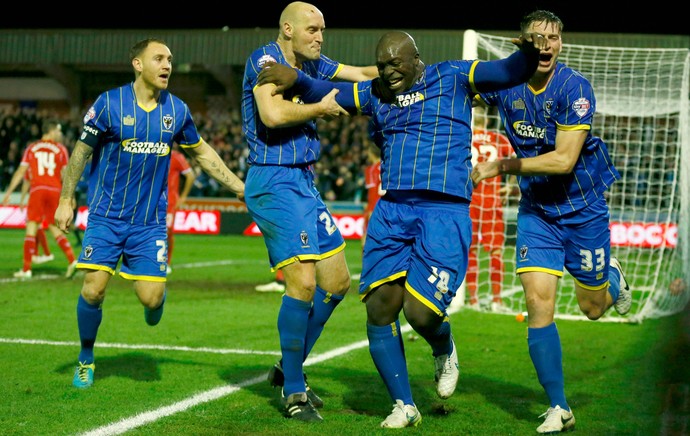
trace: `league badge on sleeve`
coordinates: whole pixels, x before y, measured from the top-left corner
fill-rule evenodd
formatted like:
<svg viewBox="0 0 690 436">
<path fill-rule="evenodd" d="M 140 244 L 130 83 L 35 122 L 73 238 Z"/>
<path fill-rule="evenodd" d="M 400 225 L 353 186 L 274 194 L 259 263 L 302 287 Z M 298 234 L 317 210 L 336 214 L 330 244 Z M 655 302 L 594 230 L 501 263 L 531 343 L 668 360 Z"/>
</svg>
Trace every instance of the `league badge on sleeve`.
<svg viewBox="0 0 690 436">
<path fill-rule="evenodd" d="M 590 101 L 583 97 L 578 99 L 572 104 L 572 108 L 577 115 L 581 118 L 588 113 L 591 106 Z"/>
</svg>

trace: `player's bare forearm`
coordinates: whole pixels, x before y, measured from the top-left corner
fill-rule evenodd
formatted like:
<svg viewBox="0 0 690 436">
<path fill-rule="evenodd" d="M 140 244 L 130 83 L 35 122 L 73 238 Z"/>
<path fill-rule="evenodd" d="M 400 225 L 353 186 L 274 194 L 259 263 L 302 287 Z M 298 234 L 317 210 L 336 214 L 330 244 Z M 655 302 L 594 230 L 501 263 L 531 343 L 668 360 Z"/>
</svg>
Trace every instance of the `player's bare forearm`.
<svg viewBox="0 0 690 436">
<path fill-rule="evenodd" d="M 57 227 L 64 232 L 68 233 L 74 217 L 74 194 L 76 186 L 93 151 L 91 147 L 81 141 L 77 141 L 74 149 L 66 167 L 63 172 L 63 184 L 57 209 L 54 214 L 54 222 Z"/>
<path fill-rule="evenodd" d="M 60 201 L 72 201 L 76 187 L 86 165 L 92 154 L 93 150 L 91 147 L 80 141 L 77 142 L 63 174 L 62 189 L 60 197 Z"/>
<path fill-rule="evenodd" d="M 203 140 L 201 145 L 191 150 L 195 155 L 197 162 L 205 172 L 231 191 L 237 194 L 241 200 L 244 196 L 244 182 L 232 172 L 228 168 L 214 149 Z"/>
</svg>

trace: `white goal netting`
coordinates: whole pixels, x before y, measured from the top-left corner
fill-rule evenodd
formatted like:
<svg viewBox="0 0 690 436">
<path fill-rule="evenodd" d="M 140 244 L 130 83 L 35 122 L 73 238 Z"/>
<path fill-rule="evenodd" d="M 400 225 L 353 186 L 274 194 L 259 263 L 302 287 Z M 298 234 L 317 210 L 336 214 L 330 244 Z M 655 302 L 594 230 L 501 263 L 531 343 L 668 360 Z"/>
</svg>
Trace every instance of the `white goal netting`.
<svg viewBox="0 0 690 436">
<path fill-rule="evenodd" d="M 603 47 L 564 44 L 559 60 L 586 75 L 594 87 L 597 103 L 593 134 L 602 137 L 608 145 L 611 156 L 622 177 L 607 194 L 611 212 L 612 254 L 621 261 L 627 279 L 633 289 L 634 307 L 626 317 L 620 317 L 611 309 L 602 321 L 640 321 L 678 313 L 685 307 L 690 297 L 690 142 L 689 87 L 690 53 L 687 49 L 662 49 Z M 506 240 L 503 252 L 504 268 L 502 295 L 505 304 L 514 314 L 526 310 L 520 282 L 514 273 L 516 199 L 512 199 L 504 209 Z M 463 58 L 488 60 L 506 57 L 516 49 L 508 38 L 479 33 L 470 30 L 465 33 Z M 557 305 L 557 318 L 587 319 L 580 312 L 575 296 L 572 277 L 566 273 L 559 286 Z M 482 309 L 490 310 L 491 288 L 489 255 L 480 248 L 479 280 L 478 293 Z M 500 123 L 495 123 L 495 128 L 501 131 Z"/>
</svg>

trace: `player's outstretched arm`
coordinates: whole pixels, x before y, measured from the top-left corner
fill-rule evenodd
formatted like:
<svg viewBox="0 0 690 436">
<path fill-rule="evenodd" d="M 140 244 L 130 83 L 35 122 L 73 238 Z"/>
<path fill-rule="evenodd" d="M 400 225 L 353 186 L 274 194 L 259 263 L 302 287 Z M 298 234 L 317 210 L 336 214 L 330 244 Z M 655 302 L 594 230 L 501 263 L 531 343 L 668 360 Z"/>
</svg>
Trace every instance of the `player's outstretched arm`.
<svg viewBox="0 0 690 436">
<path fill-rule="evenodd" d="M 228 168 L 214 149 L 202 139 L 201 144 L 196 147 L 186 149 L 189 153 L 193 155 L 200 166 L 208 175 L 212 177 L 224 186 L 236 194 L 240 200 L 244 201 L 244 182 Z"/>
<path fill-rule="evenodd" d="M 525 36 L 521 35 L 520 38 L 515 38 L 511 41 L 521 49 L 506 58 L 492 61 L 482 61 L 478 62 L 475 69 L 474 82 L 475 87 L 479 92 L 483 92 L 509 88 L 525 82 L 535 73 L 539 63 L 539 55 L 541 50 L 547 48 L 547 40 L 543 35 L 536 33 Z"/>
<path fill-rule="evenodd" d="M 6 190 L 2 203 L 4 205 L 8 205 L 10 200 L 11 195 L 19 184 L 19 183 L 23 181 L 28 166 L 24 165 L 20 165 L 17 169 L 13 175 L 11 180 Z"/>
<path fill-rule="evenodd" d="M 267 62 L 260 72 L 257 78 L 257 85 L 273 84 L 275 87 L 272 92 L 273 95 L 282 93 L 286 90 L 294 87 L 297 92 L 305 103 L 315 103 L 323 101 L 324 97 L 328 96 L 334 89 L 338 90 L 336 97 L 337 103 L 343 108 L 352 112 L 356 111 L 355 96 L 354 90 L 355 84 L 350 82 L 334 82 L 312 78 L 301 71 L 283 64 Z"/>
</svg>

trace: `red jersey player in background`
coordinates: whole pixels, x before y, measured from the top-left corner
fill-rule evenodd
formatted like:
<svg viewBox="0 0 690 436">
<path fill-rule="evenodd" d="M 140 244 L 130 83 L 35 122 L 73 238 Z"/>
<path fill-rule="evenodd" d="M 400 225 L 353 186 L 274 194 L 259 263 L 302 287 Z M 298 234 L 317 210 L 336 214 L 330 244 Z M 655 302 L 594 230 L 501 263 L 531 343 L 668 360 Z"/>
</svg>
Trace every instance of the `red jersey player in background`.
<svg viewBox="0 0 690 436">
<path fill-rule="evenodd" d="M 372 142 L 368 147 L 367 151 L 367 155 L 369 163 L 365 168 L 365 187 L 367 191 L 367 203 L 364 212 L 364 219 L 361 242 L 363 249 L 366 237 L 368 223 L 375 206 L 379 199 L 386 193 L 381 187 L 381 165 L 380 148 Z"/>
<path fill-rule="evenodd" d="M 179 151 L 177 143 L 175 143 L 172 150 L 170 167 L 168 179 L 168 199 L 167 218 L 166 222 L 167 226 L 168 253 L 167 262 L 167 274 L 172 273 L 171 263 L 174 245 L 174 224 L 175 214 L 179 206 L 184 204 L 196 178 L 196 174 L 186 159 L 183 153 Z M 185 182 L 180 192 L 180 175 L 184 176 Z"/>
<path fill-rule="evenodd" d="M 60 123 L 52 120 L 47 120 L 43 122 L 41 139 L 28 145 L 24 153 L 19 168 L 15 171 L 5 194 L 3 201 L 4 206 L 9 203 L 11 193 L 22 183 L 25 173 L 29 171 L 30 187 L 27 211 L 26 234 L 24 242 L 23 268 L 13 275 L 17 278 L 28 279 L 32 277 L 32 272 L 31 268 L 32 258 L 36 253 L 36 236 L 38 228 L 43 222 L 47 223 L 49 230 L 68 260 L 68 265 L 65 276 L 70 279 L 76 271 L 76 260 L 71 246 L 65 235 L 54 223 L 54 214 L 58 204 L 62 185 L 62 172 L 68 161 L 69 157 L 68 151 L 62 143 L 62 132 Z"/>
<path fill-rule="evenodd" d="M 36 254 L 32 256 L 32 263 L 36 265 L 45 263 L 54 260 L 54 256 L 51 252 L 47 240 L 44 229 L 44 223 L 40 224 L 37 229 L 36 236 Z M 21 195 L 19 203 L 20 208 L 25 207 L 25 202 L 28 197 L 30 186 L 30 172 L 26 171 L 23 178 L 21 190 Z M 38 253 L 42 250 L 43 254 L 41 255 Z"/>
<path fill-rule="evenodd" d="M 473 190 L 470 212 L 473 228 L 473 235 L 466 278 L 466 288 L 469 295 L 469 307 L 477 310 L 480 308 L 478 294 L 478 252 L 480 244 L 489 253 L 490 261 L 490 280 L 492 296 L 491 310 L 495 312 L 503 311 L 501 292 L 503 280 L 503 248 L 505 240 L 505 229 L 503 215 L 503 206 L 506 200 L 505 191 L 501 189 L 501 177 L 495 177 L 480 184 Z M 514 154 L 508 138 L 496 130 L 488 130 L 489 116 L 485 107 L 478 106 L 473 108 L 472 162 L 474 167 L 480 162 L 488 162 L 509 157 Z"/>
</svg>

